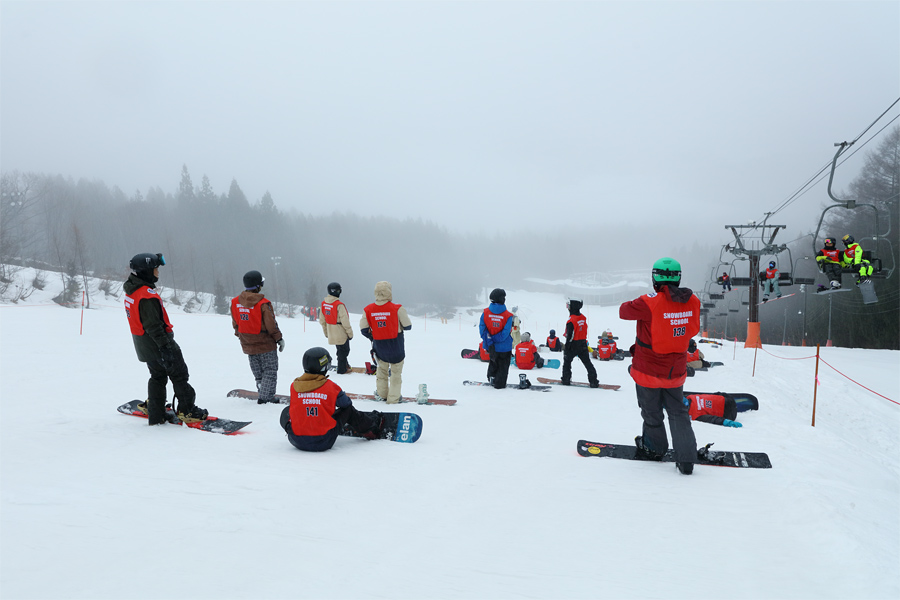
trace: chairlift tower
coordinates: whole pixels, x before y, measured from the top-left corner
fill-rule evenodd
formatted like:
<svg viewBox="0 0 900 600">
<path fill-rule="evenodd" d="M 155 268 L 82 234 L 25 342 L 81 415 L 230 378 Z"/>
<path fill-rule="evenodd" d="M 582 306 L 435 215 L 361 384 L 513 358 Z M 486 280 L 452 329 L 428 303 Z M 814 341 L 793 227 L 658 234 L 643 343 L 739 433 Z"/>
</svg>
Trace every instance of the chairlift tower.
<svg viewBox="0 0 900 600">
<path fill-rule="evenodd" d="M 761 225 L 753 222 L 747 225 L 726 225 L 725 228 L 731 230 L 735 238 L 735 247 L 726 246 L 726 250 L 737 256 L 745 256 L 749 259 L 750 281 L 749 314 L 745 347 L 761 347 L 759 332 L 760 328 L 758 315 L 759 301 L 759 273 L 760 257 L 766 255 L 776 255 L 787 249 L 786 245 L 773 243 L 777 233 L 782 229 L 786 229 L 786 225 L 767 225 L 766 221 L 771 213 L 767 213 L 766 218 Z M 762 248 L 749 248 L 744 239 L 754 233 L 758 233 Z"/>
</svg>

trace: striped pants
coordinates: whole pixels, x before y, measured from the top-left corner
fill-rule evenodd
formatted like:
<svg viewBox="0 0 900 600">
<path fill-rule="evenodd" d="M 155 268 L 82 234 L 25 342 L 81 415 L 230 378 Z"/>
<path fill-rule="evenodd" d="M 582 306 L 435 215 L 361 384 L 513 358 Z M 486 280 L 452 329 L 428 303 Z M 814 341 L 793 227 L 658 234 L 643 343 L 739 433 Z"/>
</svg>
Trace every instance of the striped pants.
<svg viewBox="0 0 900 600">
<path fill-rule="evenodd" d="M 276 350 L 270 352 L 252 355 L 248 355 L 250 365 L 256 384 L 260 400 L 271 401 L 276 392 L 277 380 L 277 374 L 279 363 Z"/>
</svg>

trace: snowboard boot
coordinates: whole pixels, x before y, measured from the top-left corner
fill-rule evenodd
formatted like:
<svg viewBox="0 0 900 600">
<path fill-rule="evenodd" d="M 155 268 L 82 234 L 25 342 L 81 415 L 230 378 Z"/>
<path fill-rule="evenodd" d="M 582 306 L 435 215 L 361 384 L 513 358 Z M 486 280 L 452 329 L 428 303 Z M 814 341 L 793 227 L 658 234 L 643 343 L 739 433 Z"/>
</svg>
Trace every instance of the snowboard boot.
<svg viewBox="0 0 900 600">
<path fill-rule="evenodd" d="M 383 425 L 384 423 L 384 417 L 382 413 L 378 411 L 371 411 L 370 414 L 374 423 L 370 429 L 365 432 L 361 432 L 362 437 L 369 440 L 380 439 L 384 437 Z"/>
<path fill-rule="evenodd" d="M 831 289 L 840 289 L 842 286 L 841 282 L 837 281 L 832 281 L 830 284 Z"/>
<path fill-rule="evenodd" d="M 593 382 L 590 382 L 589 385 L 590 388 L 595 388 L 595 389 L 600 387 L 600 383 L 597 381 Z"/>
<path fill-rule="evenodd" d="M 688 475 L 692 474 L 693 468 L 693 463 L 689 462 L 676 462 L 677 469 L 681 474 Z"/>
<path fill-rule="evenodd" d="M 386 404 L 387 400 L 384 397 L 380 396 L 377 391 L 373 391 L 374 400 L 380 402 L 385 402 Z"/>
<path fill-rule="evenodd" d="M 526 389 L 532 386 L 531 382 L 527 379 L 527 378 L 525 374 L 519 374 L 519 383 L 518 387 L 521 389 Z"/>
<path fill-rule="evenodd" d="M 208 410 L 200 408 L 193 404 L 189 409 L 182 408 L 177 415 L 182 422 L 191 423 L 206 420 L 208 416 Z"/>
<path fill-rule="evenodd" d="M 635 456 L 637 460 L 661 461 L 664 455 L 651 449 L 643 444 L 642 436 L 635 436 L 635 445 L 637 449 Z"/>
<path fill-rule="evenodd" d="M 138 404 L 137 408 L 148 417 L 148 425 L 159 425 L 168 422 L 164 400 L 157 402 L 152 402 L 148 400 Z"/>
</svg>

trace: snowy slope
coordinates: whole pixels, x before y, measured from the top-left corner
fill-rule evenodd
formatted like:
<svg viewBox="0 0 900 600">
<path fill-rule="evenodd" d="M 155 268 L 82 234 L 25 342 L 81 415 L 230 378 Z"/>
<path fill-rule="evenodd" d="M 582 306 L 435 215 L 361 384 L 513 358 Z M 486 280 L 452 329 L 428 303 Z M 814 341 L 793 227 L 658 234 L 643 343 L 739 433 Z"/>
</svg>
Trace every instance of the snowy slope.
<svg viewBox="0 0 900 600">
<path fill-rule="evenodd" d="M 418 383 L 427 383 L 433 397 L 458 398 L 458 406 L 415 406 L 425 423 L 423 437 L 414 445 L 341 438 L 330 452 L 309 455 L 291 448 L 277 423 L 280 408 L 225 396 L 231 388 L 253 386 L 248 363 L 232 333 L 229 317 L 169 310 L 202 406 L 217 416 L 252 421 L 246 435 L 227 437 L 171 426 L 149 428 L 143 420 L 117 414 L 116 405 L 146 395 L 147 368 L 136 360 L 120 301 L 95 299 L 93 310 L 82 312 L 52 305 L 53 285 L 20 303 L 0 305 L 0 596 L 5 598 L 897 598 L 900 594 L 900 471 L 900 407 L 820 364 L 816 427 L 811 425 L 816 348 L 767 346 L 759 352 L 730 344 L 720 349 L 701 346 L 708 359 L 726 364 L 688 380 L 690 390 L 751 392 L 760 398 L 761 411 L 741 414 L 741 430 L 694 423 L 698 443 L 715 442 L 717 450 L 767 451 L 775 468 L 767 471 L 698 467 L 690 478 L 678 474 L 673 465 L 581 458 L 574 452 L 578 438 L 630 444 L 642 424 L 626 361 L 595 364 L 602 382 L 622 384 L 618 392 L 556 387 L 548 393 L 463 387 L 461 380 L 484 378 L 484 363 L 458 358 L 461 347 L 477 347 L 476 315 L 466 314 L 448 323 L 416 317 L 408 339 L 403 392 L 413 394 Z M 822 357 L 847 376 L 895 402 L 900 400 L 897 352 L 823 347 Z M 519 305 L 525 329 L 542 340 L 551 326 L 561 332 L 567 314 L 563 296 L 508 291 L 508 305 Z M 307 347 L 326 344 L 319 325 L 299 319 L 279 318 L 288 345 L 281 358 L 278 392 L 286 393 Z M 591 339 L 609 327 L 627 348 L 634 325 L 619 321 L 616 307 L 588 306 Z M 374 377 L 351 374 L 332 377 L 349 392 L 372 393 Z M 367 360 L 368 342 L 357 334 L 352 343 L 351 365 Z M 360 400 L 359 409 L 393 409 Z M 586 380 L 582 366 L 575 364 L 575 379 Z M 351 307 L 355 326 L 361 307 Z M 546 369 L 528 376 L 559 374 Z"/>
</svg>

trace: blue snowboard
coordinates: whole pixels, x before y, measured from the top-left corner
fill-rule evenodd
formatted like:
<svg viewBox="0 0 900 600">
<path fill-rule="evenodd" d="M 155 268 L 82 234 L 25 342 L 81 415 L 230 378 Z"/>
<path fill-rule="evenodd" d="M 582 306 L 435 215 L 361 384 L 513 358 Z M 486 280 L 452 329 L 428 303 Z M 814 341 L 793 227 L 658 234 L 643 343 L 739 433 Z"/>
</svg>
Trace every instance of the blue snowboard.
<svg viewBox="0 0 900 600">
<path fill-rule="evenodd" d="M 382 428 L 382 435 L 379 439 L 386 439 L 392 441 L 404 443 L 413 443 L 417 441 L 422 434 L 423 421 L 417 414 L 413 413 L 400 412 L 400 413 L 387 412 L 383 413 L 384 418 Z M 348 428 L 339 435 L 350 437 L 365 437 Z"/>
</svg>

